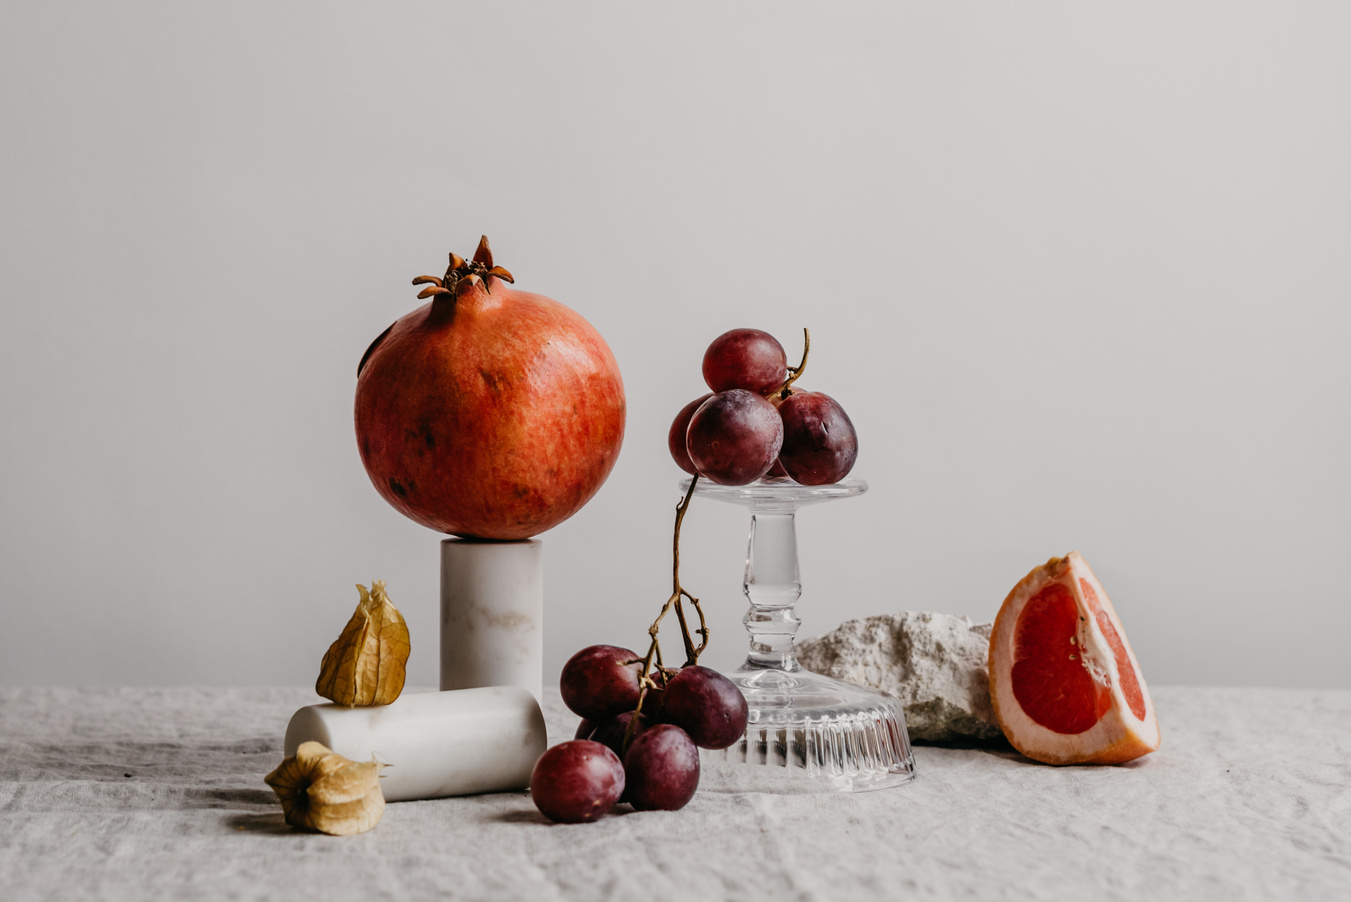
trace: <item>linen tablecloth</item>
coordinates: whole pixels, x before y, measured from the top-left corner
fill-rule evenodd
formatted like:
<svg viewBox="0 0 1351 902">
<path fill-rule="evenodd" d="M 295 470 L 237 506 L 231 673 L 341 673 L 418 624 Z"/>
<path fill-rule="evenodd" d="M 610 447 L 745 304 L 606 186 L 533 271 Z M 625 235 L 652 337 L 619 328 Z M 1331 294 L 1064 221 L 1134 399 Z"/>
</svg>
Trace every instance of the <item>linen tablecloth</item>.
<svg viewBox="0 0 1351 902">
<path fill-rule="evenodd" d="M 340 839 L 288 828 L 263 776 L 281 761 L 283 731 L 293 710 L 319 700 L 304 689 L 0 689 L 0 900 L 38 899 L 528 899 L 533 900 L 752 899 L 1351 899 L 1351 692 L 1165 687 L 1154 691 L 1164 744 L 1158 752 L 1126 766 L 1053 768 L 1028 761 L 1009 748 L 916 747 L 918 779 L 905 787 L 862 794 L 812 793 L 798 778 L 756 767 L 707 766 L 697 796 L 680 812 L 619 813 L 587 825 L 552 825 L 539 815 L 525 792 L 391 804 L 374 832 Z M 554 689 L 544 699 L 551 743 L 570 738 L 577 719 L 563 708 Z"/>
</svg>

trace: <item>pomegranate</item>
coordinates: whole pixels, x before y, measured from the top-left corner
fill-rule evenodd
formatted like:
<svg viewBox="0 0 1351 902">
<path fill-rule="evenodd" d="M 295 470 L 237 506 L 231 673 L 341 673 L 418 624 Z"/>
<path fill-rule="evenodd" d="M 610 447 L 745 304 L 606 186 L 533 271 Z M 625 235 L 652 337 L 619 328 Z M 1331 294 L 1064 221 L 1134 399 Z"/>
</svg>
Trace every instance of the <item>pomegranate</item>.
<svg viewBox="0 0 1351 902">
<path fill-rule="evenodd" d="M 412 284 L 428 286 L 417 296 L 430 302 L 396 321 L 369 346 L 358 367 L 354 421 L 362 461 L 376 489 L 394 508 L 422 525 L 456 536 L 506 540 L 523 539 L 552 528 L 577 512 L 599 489 L 616 463 L 623 436 L 626 408 L 622 379 L 613 355 L 600 334 L 580 315 L 552 299 L 506 287 L 515 281 L 507 270 L 494 264 L 486 235 L 470 262 L 452 253 L 444 277 L 420 276 Z"/>
</svg>

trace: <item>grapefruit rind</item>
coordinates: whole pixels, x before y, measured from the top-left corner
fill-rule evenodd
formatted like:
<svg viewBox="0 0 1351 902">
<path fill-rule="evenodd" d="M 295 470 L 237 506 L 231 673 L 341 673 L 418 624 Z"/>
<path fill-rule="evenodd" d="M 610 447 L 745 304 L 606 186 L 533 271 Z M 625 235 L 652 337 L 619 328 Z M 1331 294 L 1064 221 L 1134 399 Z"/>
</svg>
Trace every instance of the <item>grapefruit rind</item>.
<svg viewBox="0 0 1351 902">
<path fill-rule="evenodd" d="M 1136 658 L 1108 596 L 1083 558 L 1076 551 L 1032 570 L 1013 589 L 1003 602 L 992 631 L 988 658 L 991 698 L 997 720 L 1010 742 L 1022 755 L 1037 761 L 1054 765 L 1124 763 L 1158 749 L 1161 740 L 1153 704 Z M 1018 622 L 1028 602 L 1053 583 L 1068 589 L 1079 615 L 1079 628 L 1074 641 L 1085 670 L 1103 697 L 1111 703 L 1091 727 L 1078 733 L 1058 733 L 1029 716 L 1014 694 L 1013 668 L 1017 658 L 1016 638 Z M 1107 619 L 1117 643 L 1110 642 L 1099 622 L 1099 611 Z M 1133 673 L 1123 676 L 1116 652 L 1123 652 Z"/>
</svg>

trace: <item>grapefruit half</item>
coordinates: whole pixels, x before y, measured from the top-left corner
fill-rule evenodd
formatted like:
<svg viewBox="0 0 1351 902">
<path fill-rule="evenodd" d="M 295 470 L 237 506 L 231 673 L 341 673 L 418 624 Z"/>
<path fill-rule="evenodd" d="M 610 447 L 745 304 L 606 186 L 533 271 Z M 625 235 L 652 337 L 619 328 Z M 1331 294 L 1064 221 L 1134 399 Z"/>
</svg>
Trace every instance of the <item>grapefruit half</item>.
<svg viewBox="0 0 1351 902">
<path fill-rule="evenodd" d="M 1032 570 L 1006 597 L 993 626 L 988 659 L 991 698 L 997 720 L 1011 744 L 1026 757 L 1048 764 L 1118 764 L 1147 754 L 1159 748 L 1160 735 L 1153 705 L 1139 666 L 1107 593 L 1077 551 Z"/>
</svg>

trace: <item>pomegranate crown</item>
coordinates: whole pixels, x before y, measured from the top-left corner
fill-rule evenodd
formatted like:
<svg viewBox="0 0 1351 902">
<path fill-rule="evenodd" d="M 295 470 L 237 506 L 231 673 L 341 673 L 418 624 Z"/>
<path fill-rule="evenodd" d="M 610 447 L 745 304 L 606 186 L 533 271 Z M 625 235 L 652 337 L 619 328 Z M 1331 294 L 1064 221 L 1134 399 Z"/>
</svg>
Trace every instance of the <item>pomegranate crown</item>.
<svg viewBox="0 0 1351 902">
<path fill-rule="evenodd" d="M 509 283 L 514 283 L 514 279 L 508 270 L 500 266 L 495 266 L 487 237 L 483 235 L 472 259 L 468 262 L 453 252 L 449 254 L 449 265 L 443 277 L 424 275 L 412 279 L 412 285 L 428 285 L 416 296 L 421 299 L 444 294 L 458 294 L 462 286 L 469 287 L 477 284 L 490 293 L 489 276 L 495 276 Z"/>
</svg>

